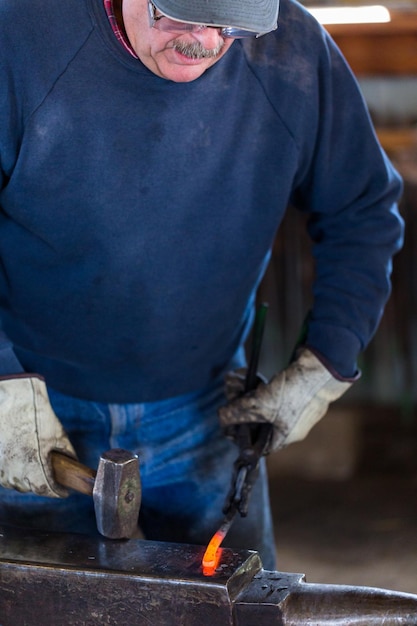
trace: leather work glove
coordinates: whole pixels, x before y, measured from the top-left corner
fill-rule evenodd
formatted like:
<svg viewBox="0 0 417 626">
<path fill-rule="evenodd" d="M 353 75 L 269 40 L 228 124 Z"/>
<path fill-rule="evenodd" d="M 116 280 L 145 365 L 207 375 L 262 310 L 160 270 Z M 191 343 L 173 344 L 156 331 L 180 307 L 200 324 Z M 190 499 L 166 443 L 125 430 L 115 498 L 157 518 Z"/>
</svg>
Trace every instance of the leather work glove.
<svg viewBox="0 0 417 626">
<path fill-rule="evenodd" d="M 45 383 L 42 377 L 35 375 L 20 375 L 15 377 L 0 378 L 0 485 L 23 492 L 32 492 L 38 495 L 53 497 L 64 497 L 68 495 L 67 490 L 56 483 L 53 477 L 52 468 L 48 460 L 49 453 L 53 450 L 57 450 L 75 458 L 76 456 L 60 422 L 54 413 L 50 404 Z"/>
<path fill-rule="evenodd" d="M 330 403 L 337 399 L 350 388 L 352 384 L 359 376 L 347 379 L 337 379 L 308 348 L 301 348 L 297 357 L 287 368 L 274 376 L 268 383 L 262 382 L 254 390 L 242 395 L 244 388 L 244 380 L 243 372 L 230 372 L 226 377 L 226 393 L 229 403 L 219 409 L 220 422 L 227 435 L 234 432 L 234 426 L 244 423 L 254 424 L 272 423 L 274 428 L 269 442 L 265 450 L 265 454 L 305 438 L 314 425 L 324 416 Z"/>
</svg>

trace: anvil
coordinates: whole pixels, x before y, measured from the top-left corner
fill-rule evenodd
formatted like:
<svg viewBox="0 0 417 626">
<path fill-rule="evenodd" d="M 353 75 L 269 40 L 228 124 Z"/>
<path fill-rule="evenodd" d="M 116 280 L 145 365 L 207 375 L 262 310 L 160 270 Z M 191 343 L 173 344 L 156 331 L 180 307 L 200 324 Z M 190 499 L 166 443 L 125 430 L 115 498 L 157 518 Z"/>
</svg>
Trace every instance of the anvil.
<svg viewBox="0 0 417 626">
<path fill-rule="evenodd" d="M 257 552 L 222 549 L 218 566 L 211 576 L 204 575 L 201 564 L 205 547 L 140 540 L 114 540 L 77 534 L 55 534 L 0 526 L 0 626 L 37 626 L 42 623 L 57 626 L 233 626 L 334 626 L 339 625 L 372 626 L 417 625 L 417 595 L 367 587 L 307 583 L 303 574 L 264 570 Z"/>
</svg>

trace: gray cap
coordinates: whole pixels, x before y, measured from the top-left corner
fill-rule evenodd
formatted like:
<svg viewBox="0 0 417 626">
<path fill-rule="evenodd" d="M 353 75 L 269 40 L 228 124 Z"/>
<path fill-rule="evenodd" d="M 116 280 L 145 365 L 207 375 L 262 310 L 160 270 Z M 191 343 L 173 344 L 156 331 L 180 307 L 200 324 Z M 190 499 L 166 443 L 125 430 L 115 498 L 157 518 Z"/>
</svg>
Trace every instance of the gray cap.
<svg viewBox="0 0 417 626">
<path fill-rule="evenodd" d="M 279 0 L 157 0 L 153 3 L 164 14 L 174 19 L 185 22 L 218 26 L 232 26 L 260 33 L 268 33 L 277 27 Z"/>
</svg>

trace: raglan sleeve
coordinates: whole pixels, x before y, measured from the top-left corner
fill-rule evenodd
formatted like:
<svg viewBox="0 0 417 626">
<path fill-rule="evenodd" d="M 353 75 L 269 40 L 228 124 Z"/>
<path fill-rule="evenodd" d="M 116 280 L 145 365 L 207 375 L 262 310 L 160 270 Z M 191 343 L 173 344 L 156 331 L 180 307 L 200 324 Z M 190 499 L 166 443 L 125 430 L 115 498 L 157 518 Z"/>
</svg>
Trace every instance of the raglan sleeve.
<svg viewBox="0 0 417 626">
<path fill-rule="evenodd" d="M 307 319 L 304 337 L 305 345 L 321 355 L 324 359 L 339 375 L 347 377 L 355 375 L 358 357 L 374 336 L 390 294 L 393 257 L 402 247 L 404 225 L 397 206 L 402 192 L 402 179 L 387 157 L 378 140 L 368 110 L 357 81 L 334 42 L 326 35 L 317 74 L 318 78 L 316 96 L 311 104 L 312 118 L 316 119 L 316 130 L 307 165 L 293 195 L 292 203 L 308 214 L 308 231 L 311 238 L 315 267 L 312 307 Z"/>
</svg>

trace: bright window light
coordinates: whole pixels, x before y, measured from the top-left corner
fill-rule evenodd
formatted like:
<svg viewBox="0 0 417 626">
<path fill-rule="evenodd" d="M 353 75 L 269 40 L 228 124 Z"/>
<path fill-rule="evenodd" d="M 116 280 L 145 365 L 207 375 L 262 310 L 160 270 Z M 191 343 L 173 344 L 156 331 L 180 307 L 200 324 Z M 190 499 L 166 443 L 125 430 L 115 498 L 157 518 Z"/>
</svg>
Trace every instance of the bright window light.
<svg viewBox="0 0 417 626">
<path fill-rule="evenodd" d="M 390 13 L 386 7 L 379 5 L 372 6 L 342 7 L 307 7 L 310 13 L 322 24 L 349 24 L 372 23 L 382 23 L 390 21 Z"/>
</svg>

